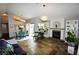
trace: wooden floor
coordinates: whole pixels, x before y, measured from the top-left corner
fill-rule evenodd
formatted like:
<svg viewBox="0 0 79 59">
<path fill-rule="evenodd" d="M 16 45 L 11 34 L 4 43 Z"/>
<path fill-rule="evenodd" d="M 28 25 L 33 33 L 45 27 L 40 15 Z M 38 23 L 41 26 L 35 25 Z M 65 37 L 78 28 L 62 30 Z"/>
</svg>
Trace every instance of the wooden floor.
<svg viewBox="0 0 79 59">
<path fill-rule="evenodd" d="M 52 38 L 39 38 L 33 42 L 29 42 L 26 40 L 18 42 L 18 43 L 23 49 L 26 53 L 30 55 L 30 54 L 33 55 L 67 55 L 68 54 L 67 51 L 67 44 L 64 42 L 60 40 Z M 31 45 L 31 43 L 32 43 L 32 44 Z"/>
</svg>

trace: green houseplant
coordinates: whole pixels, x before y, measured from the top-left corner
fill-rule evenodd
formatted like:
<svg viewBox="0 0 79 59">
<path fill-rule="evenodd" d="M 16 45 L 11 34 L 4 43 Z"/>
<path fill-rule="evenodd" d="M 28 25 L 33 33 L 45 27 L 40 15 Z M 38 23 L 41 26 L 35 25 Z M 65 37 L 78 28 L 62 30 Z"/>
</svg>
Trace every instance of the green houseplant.
<svg viewBox="0 0 79 59">
<path fill-rule="evenodd" d="M 78 50 L 79 38 L 78 38 L 73 30 L 71 30 L 67 32 L 67 35 L 66 40 L 68 44 L 68 53 L 71 54 L 72 54 L 76 55 Z M 73 49 L 70 49 L 69 47 L 73 47 Z M 70 50 L 74 51 L 71 53 L 69 50 Z"/>
<path fill-rule="evenodd" d="M 75 32 L 73 31 L 68 31 L 67 34 L 66 41 L 69 43 L 78 44 L 79 42 L 79 38 L 77 38 Z"/>
</svg>

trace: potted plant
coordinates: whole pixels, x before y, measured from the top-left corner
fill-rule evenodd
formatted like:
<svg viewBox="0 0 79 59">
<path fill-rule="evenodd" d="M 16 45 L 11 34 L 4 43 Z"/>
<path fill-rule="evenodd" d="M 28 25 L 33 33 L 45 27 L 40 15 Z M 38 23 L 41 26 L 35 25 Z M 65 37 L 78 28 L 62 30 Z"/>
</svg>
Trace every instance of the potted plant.
<svg viewBox="0 0 79 59">
<path fill-rule="evenodd" d="M 79 42 L 79 38 L 77 38 L 75 32 L 73 31 L 68 31 L 67 34 L 66 41 L 70 44 L 75 45 L 73 44 L 78 44 Z"/>
<path fill-rule="evenodd" d="M 77 52 L 79 40 L 79 38 L 77 38 L 75 32 L 71 30 L 72 31 L 68 31 L 67 34 L 66 40 L 68 44 L 68 47 L 72 47 L 73 51 L 74 51 L 73 54 L 76 54 Z"/>
</svg>

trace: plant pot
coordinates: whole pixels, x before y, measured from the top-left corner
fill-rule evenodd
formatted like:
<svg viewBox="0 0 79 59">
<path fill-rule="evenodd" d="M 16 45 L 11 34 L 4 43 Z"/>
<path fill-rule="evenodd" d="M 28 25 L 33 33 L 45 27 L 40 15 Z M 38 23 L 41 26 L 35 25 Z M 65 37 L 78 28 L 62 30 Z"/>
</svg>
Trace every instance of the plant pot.
<svg viewBox="0 0 79 59">
<path fill-rule="evenodd" d="M 76 55 L 77 53 L 78 48 L 78 44 L 76 44 L 72 42 L 68 43 L 68 53 L 72 55 Z"/>
<path fill-rule="evenodd" d="M 75 43 L 71 42 L 69 43 L 68 44 L 68 45 L 74 47 L 75 45 Z"/>
</svg>

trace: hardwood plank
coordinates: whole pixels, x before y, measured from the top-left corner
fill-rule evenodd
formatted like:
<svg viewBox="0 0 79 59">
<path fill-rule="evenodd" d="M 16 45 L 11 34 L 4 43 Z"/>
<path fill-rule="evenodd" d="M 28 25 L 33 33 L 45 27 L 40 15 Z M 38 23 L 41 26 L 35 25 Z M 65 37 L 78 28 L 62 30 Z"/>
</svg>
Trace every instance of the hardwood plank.
<svg viewBox="0 0 79 59">
<path fill-rule="evenodd" d="M 67 51 L 67 44 L 64 43 L 66 42 L 58 40 L 53 38 L 54 39 L 50 38 L 39 38 L 36 42 L 35 40 L 36 45 L 35 48 L 36 47 L 35 51 L 35 55 L 50 55 L 48 54 L 53 55 L 60 55 L 63 54 L 61 55 L 68 54 Z M 31 49 L 34 49 L 34 47 L 33 47 L 29 48 L 29 46 L 27 42 L 28 41 L 22 41 L 17 43 L 22 47 L 24 51 L 28 54 L 30 53 Z M 29 43 L 30 43 L 30 42 L 29 41 Z M 31 53 L 32 53 L 32 52 L 31 51 Z"/>
</svg>

